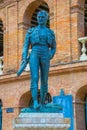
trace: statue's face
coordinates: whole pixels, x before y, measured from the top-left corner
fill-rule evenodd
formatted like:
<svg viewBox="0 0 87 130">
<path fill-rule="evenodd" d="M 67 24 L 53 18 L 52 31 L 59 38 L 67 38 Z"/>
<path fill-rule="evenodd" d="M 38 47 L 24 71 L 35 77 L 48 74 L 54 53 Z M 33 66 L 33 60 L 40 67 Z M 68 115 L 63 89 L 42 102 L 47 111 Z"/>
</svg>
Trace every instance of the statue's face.
<svg viewBox="0 0 87 130">
<path fill-rule="evenodd" d="M 47 17 L 45 13 L 43 12 L 39 12 L 38 17 L 37 15 L 37 20 L 39 25 L 46 25 L 47 21 Z"/>
</svg>

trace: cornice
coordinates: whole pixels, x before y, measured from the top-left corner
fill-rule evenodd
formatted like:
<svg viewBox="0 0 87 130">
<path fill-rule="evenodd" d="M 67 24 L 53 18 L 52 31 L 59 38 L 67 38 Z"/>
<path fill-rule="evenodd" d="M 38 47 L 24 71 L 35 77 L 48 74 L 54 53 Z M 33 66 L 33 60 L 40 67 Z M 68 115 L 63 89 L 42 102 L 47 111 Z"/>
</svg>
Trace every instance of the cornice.
<svg viewBox="0 0 87 130">
<path fill-rule="evenodd" d="M 60 64 L 56 66 L 51 67 L 50 72 L 49 74 L 51 75 L 55 74 L 53 75 L 60 74 L 64 74 L 71 73 L 82 72 L 87 71 L 87 61 L 77 61 L 73 62 L 64 64 Z"/>
<path fill-rule="evenodd" d="M 81 62 L 76 62 L 65 64 L 56 65 L 52 67 L 50 67 L 49 76 L 50 78 L 50 76 L 54 76 L 64 74 L 70 73 L 68 74 L 72 73 L 83 72 L 86 72 L 87 70 L 87 61 L 82 61 L 84 62 L 79 61 Z M 16 73 L 15 73 L 8 75 L 9 74 L 0 76 L 0 84 L 3 83 L 1 84 L 5 83 L 4 84 L 6 83 L 17 82 L 25 80 L 29 80 L 30 78 L 30 72 L 24 72 L 21 76 L 17 77 Z"/>
</svg>

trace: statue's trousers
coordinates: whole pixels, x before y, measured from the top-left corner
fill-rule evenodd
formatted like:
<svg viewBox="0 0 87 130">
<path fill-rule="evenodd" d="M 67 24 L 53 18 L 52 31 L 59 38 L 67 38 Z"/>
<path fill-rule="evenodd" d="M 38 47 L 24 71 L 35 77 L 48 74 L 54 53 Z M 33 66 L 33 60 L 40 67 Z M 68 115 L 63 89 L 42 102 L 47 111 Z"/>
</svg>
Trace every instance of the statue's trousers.
<svg viewBox="0 0 87 130">
<path fill-rule="evenodd" d="M 30 63 L 31 80 L 31 91 L 33 100 L 37 100 L 38 88 L 39 72 L 40 69 L 41 84 L 40 92 L 41 96 L 41 98 L 44 98 L 44 94 L 48 92 L 48 76 L 50 63 L 49 54 L 49 50 L 47 46 L 42 48 L 34 47 L 32 48 L 32 52 L 31 52 L 29 61 Z"/>
</svg>

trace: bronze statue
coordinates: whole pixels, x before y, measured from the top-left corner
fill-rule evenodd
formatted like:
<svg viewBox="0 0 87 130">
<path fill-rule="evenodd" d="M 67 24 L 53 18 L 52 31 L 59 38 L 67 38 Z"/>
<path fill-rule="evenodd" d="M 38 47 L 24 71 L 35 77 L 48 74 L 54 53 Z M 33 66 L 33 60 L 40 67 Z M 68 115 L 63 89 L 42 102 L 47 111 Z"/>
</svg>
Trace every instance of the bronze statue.
<svg viewBox="0 0 87 130">
<path fill-rule="evenodd" d="M 44 101 L 45 97 L 48 92 L 48 76 L 50 64 L 50 61 L 53 57 L 56 51 L 56 47 L 55 36 L 54 32 L 50 29 L 46 27 L 47 19 L 48 21 L 48 16 L 47 12 L 42 10 L 42 11 L 39 12 L 37 16 L 38 26 L 31 28 L 29 28 L 26 34 L 26 35 L 23 48 L 22 57 L 22 63 L 20 69 L 17 73 L 19 75 L 21 74 L 25 67 L 28 62 L 29 62 L 30 66 L 31 80 L 31 86 L 30 88 L 33 100 L 34 105 L 33 106 L 34 109 L 36 109 L 40 108 L 40 106 L 44 105 Z M 39 71 L 40 69 L 40 74 L 41 84 L 40 91 L 41 103 L 39 104 L 37 99 L 38 93 L 38 85 L 39 75 Z M 32 46 L 32 50 L 30 55 L 28 58 L 28 52 L 30 45 Z"/>
</svg>

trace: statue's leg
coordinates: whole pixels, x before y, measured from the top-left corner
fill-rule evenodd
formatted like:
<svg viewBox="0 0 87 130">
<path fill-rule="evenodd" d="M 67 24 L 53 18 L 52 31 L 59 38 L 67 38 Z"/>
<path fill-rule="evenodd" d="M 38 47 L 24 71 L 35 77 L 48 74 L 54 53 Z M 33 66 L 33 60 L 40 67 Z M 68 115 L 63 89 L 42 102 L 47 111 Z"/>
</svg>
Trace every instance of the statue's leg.
<svg viewBox="0 0 87 130">
<path fill-rule="evenodd" d="M 39 59 L 37 54 L 31 53 L 30 58 L 30 66 L 31 80 L 31 87 L 30 88 L 33 100 L 34 106 L 33 104 L 34 109 L 38 109 L 39 106 L 37 96 L 38 98 L 38 87 L 39 73 Z"/>
<path fill-rule="evenodd" d="M 45 98 L 48 92 L 48 75 L 49 71 L 50 61 L 48 55 L 46 55 L 42 57 L 41 60 L 40 68 L 41 74 L 41 84 L 40 93 L 41 99 L 41 103 L 43 106 L 45 102 Z"/>
</svg>

